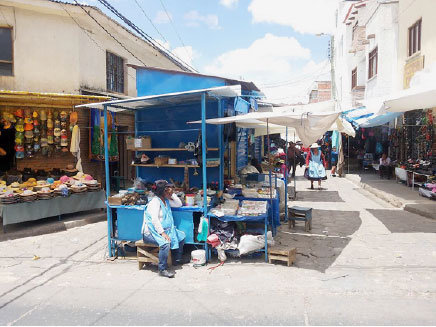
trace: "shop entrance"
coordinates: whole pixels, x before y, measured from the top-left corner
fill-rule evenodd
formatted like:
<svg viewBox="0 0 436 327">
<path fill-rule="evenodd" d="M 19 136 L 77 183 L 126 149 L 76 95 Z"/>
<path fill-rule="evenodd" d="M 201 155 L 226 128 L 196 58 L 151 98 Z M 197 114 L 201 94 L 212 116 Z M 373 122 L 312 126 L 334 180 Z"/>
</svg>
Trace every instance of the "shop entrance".
<svg viewBox="0 0 436 327">
<path fill-rule="evenodd" d="M 2 125 L 0 128 L 0 175 L 11 169 L 14 165 L 15 155 L 15 151 L 14 147 L 15 143 L 15 129 L 11 127 L 12 128 L 4 129 Z"/>
</svg>

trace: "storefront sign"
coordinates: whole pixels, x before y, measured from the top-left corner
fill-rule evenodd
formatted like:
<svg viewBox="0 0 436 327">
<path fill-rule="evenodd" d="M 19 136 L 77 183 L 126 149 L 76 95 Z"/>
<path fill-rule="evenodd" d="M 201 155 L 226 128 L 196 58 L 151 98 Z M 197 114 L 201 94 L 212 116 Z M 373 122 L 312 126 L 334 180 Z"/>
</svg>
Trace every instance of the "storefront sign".
<svg viewBox="0 0 436 327">
<path fill-rule="evenodd" d="M 403 88 L 406 89 L 410 87 L 410 82 L 412 78 L 416 72 L 422 70 L 424 67 L 424 56 L 421 55 L 408 61 L 405 65 L 404 70 Z"/>
</svg>

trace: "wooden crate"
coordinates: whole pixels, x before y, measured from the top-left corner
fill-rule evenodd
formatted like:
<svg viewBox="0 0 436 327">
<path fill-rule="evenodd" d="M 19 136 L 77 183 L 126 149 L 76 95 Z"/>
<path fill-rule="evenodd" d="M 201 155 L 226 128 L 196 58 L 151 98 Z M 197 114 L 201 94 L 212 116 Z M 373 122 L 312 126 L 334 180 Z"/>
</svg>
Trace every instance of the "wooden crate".
<svg viewBox="0 0 436 327">
<path fill-rule="evenodd" d="M 289 266 L 293 264 L 293 263 L 296 259 L 296 248 L 274 247 L 270 247 L 272 248 L 268 248 L 268 259 L 270 264 L 271 264 L 273 260 L 278 261 L 286 262 L 288 267 Z"/>
<path fill-rule="evenodd" d="M 135 242 L 135 246 L 137 247 L 137 257 L 138 265 L 139 269 L 142 269 L 145 264 L 148 263 L 156 263 L 156 265 L 159 261 L 158 256 L 159 252 L 159 248 L 158 245 L 153 244 L 145 243 L 141 240 L 139 240 Z M 170 266 L 172 265 L 171 250 L 169 252 L 167 264 Z"/>
</svg>

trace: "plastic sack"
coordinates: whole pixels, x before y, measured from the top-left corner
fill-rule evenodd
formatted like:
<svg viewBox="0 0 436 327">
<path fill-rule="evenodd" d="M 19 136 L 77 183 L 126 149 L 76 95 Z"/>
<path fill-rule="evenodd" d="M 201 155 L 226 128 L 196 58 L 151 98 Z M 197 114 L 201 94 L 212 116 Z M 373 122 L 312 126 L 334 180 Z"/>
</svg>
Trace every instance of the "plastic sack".
<svg viewBox="0 0 436 327">
<path fill-rule="evenodd" d="M 265 239 L 264 235 L 245 235 L 241 236 L 238 248 L 240 255 L 242 255 L 255 251 L 262 249 L 265 245 Z M 274 245 L 274 242 L 271 231 L 267 231 L 267 239 L 268 245 Z"/>
<path fill-rule="evenodd" d="M 133 189 L 140 190 L 146 190 L 146 186 L 144 180 L 142 178 L 138 177 L 139 178 L 135 178 L 133 187 L 135 188 Z"/>
</svg>

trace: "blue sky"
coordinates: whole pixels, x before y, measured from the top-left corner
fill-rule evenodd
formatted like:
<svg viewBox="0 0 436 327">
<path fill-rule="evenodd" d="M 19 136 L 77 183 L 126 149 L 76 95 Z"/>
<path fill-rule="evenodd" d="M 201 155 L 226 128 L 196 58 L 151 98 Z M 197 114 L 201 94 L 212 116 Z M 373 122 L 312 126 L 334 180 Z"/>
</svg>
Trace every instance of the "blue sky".
<svg viewBox="0 0 436 327">
<path fill-rule="evenodd" d="M 170 50 L 187 62 L 191 63 L 199 72 L 252 81 L 256 83 L 272 101 L 289 103 L 304 101 L 312 81 L 318 79 L 328 79 L 329 62 L 327 57 L 329 36 L 316 36 L 317 33 L 330 33 L 333 29 L 333 21 L 337 0 L 109 0 L 114 7 Z M 82 2 L 98 6 L 108 13 L 97 0 L 83 0 Z M 137 1 L 159 31 L 154 28 L 138 6 Z M 165 12 L 164 6 L 171 18 L 172 25 Z"/>
</svg>

